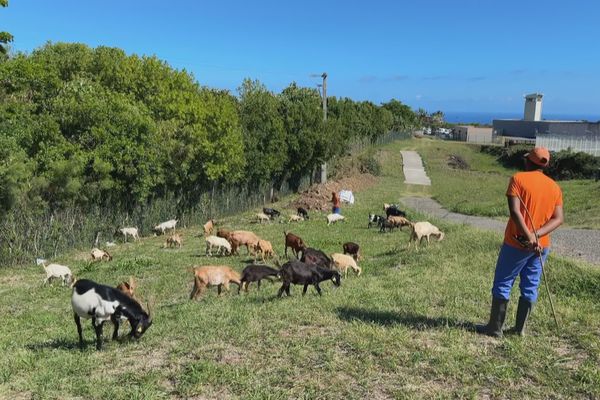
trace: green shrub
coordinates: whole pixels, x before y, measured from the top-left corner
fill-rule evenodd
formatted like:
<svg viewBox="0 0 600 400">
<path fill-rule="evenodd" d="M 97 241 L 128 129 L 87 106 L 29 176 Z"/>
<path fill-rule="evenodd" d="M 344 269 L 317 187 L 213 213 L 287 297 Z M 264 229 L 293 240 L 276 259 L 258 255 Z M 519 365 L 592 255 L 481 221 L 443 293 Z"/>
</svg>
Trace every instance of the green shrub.
<svg viewBox="0 0 600 400">
<path fill-rule="evenodd" d="M 596 157 L 583 152 L 574 152 L 570 150 L 564 150 L 557 152 L 551 152 L 551 159 L 549 167 L 545 171 L 547 175 L 557 180 L 584 179 L 592 179 L 597 177 L 600 170 L 600 157 Z M 508 168 L 523 168 L 523 156 L 534 147 L 526 145 L 518 145 L 516 146 L 503 147 L 495 146 L 481 146 L 481 152 L 495 156 L 499 163 Z"/>
</svg>

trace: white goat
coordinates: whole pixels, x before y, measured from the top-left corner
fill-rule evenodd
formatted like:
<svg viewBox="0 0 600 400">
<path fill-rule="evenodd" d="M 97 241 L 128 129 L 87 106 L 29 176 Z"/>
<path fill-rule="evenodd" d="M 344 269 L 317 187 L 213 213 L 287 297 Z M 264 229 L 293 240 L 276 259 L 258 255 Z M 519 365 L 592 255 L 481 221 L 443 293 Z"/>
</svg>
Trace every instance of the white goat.
<svg viewBox="0 0 600 400">
<path fill-rule="evenodd" d="M 212 257 L 212 248 L 217 247 L 219 255 L 227 254 L 231 254 L 232 250 L 231 245 L 226 239 L 216 236 L 209 236 L 205 238 L 206 246 L 206 254 Z"/>
<path fill-rule="evenodd" d="M 138 228 L 132 227 L 126 227 L 128 228 L 123 228 L 119 229 L 119 231 L 124 237 L 125 242 L 129 241 L 128 240 L 128 235 L 133 237 L 134 241 L 140 240 L 139 239 Z"/>
<path fill-rule="evenodd" d="M 175 230 L 178 220 L 176 219 L 172 219 L 167 221 L 166 221 L 159 224 L 153 228 L 154 231 L 158 233 L 159 232 L 162 234 L 164 234 L 166 230 Z"/>
<path fill-rule="evenodd" d="M 42 265 L 46 273 L 46 279 L 44 280 L 44 284 L 49 283 L 52 278 L 60 278 L 63 282 L 63 286 L 70 284 L 73 280 L 73 275 L 70 269 L 66 266 L 58 264 L 51 264 L 47 265 L 44 263 L 40 265 Z"/>
<path fill-rule="evenodd" d="M 418 249 L 418 246 L 424 237 L 429 245 L 430 241 L 430 236 L 435 236 L 440 242 L 444 237 L 444 233 L 435 226 L 429 222 L 425 221 L 426 222 L 418 222 L 410 225 L 411 229 L 411 234 L 408 246 L 409 249 L 413 241 L 415 244 L 415 248 Z"/>
<path fill-rule="evenodd" d="M 256 214 L 256 217 L 259 223 L 261 223 L 264 221 L 268 221 L 270 220 L 270 216 L 262 212 L 260 212 Z"/>
<path fill-rule="evenodd" d="M 333 213 L 328 215 L 327 216 L 327 224 L 328 226 L 333 223 L 335 223 L 338 221 L 342 221 L 346 218 L 343 215 L 335 213 Z"/>
<path fill-rule="evenodd" d="M 358 266 L 356 262 L 352 256 L 338 253 L 331 254 L 331 256 L 333 263 L 334 268 L 338 270 L 340 273 L 344 273 L 344 277 L 346 278 L 348 273 L 348 268 L 351 268 L 359 277 L 363 269 Z"/>
<path fill-rule="evenodd" d="M 112 256 L 107 252 L 103 250 L 97 248 L 93 248 L 91 251 L 91 256 L 93 261 L 102 261 L 106 259 L 107 261 L 111 261 L 112 260 Z"/>
<path fill-rule="evenodd" d="M 304 221 L 304 217 L 303 216 L 294 214 L 295 215 L 290 215 L 288 222 L 289 223 L 293 222 L 297 222 Z"/>
</svg>

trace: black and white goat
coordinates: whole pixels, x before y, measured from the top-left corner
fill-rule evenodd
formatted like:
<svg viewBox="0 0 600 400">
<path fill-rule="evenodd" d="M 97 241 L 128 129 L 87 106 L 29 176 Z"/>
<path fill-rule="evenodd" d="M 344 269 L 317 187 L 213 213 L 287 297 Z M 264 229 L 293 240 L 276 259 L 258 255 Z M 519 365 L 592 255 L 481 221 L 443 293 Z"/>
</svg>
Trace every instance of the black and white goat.
<svg viewBox="0 0 600 400">
<path fill-rule="evenodd" d="M 81 323 L 80 318 L 91 319 L 96 335 L 96 348 L 101 351 L 102 345 L 102 333 L 104 321 L 110 320 L 114 325 L 112 340 L 117 340 L 120 320 L 122 317 L 128 320 L 132 328 L 130 336 L 138 340 L 152 324 L 151 316 L 142 307 L 138 302 L 116 288 L 100 284 L 83 278 L 74 282 L 71 302 L 78 333 L 80 348 L 84 346 Z"/>
<path fill-rule="evenodd" d="M 387 218 L 380 215 L 371 214 L 370 212 L 369 217 L 368 229 L 369 227 L 370 229 L 372 225 L 376 225 L 379 226 L 381 222 L 382 221 L 386 219 Z"/>
</svg>

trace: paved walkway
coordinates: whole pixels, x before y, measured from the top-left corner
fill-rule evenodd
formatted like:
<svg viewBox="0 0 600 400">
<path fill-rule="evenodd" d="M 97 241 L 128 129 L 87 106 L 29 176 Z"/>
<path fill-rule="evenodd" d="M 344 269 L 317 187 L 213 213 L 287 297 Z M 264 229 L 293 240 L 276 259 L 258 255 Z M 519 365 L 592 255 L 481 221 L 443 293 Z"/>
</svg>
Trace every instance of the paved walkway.
<svg viewBox="0 0 600 400">
<path fill-rule="evenodd" d="M 424 169 L 420 155 L 414 151 L 401 151 L 402 156 L 403 160 L 403 170 L 405 178 L 404 183 L 409 184 L 430 186 L 431 182 Z"/>
<path fill-rule="evenodd" d="M 563 256 L 582 259 L 593 264 L 600 265 L 600 230 L 592 230 L 568 228 L 561 227 L 552 234 L 552 251 L 556 254 Z M 431 198 L 417 197 L 406 197 L 401 199 L 402 203 L 420 213 L 427 214 L 456 223 L 467 224 L 483 230 L 489 230 L 503 233 L 506 225 L 506 221 L 500 221 L 490 218 L 465 215 L 447 211 L 441 205 Z"/>
</svg>

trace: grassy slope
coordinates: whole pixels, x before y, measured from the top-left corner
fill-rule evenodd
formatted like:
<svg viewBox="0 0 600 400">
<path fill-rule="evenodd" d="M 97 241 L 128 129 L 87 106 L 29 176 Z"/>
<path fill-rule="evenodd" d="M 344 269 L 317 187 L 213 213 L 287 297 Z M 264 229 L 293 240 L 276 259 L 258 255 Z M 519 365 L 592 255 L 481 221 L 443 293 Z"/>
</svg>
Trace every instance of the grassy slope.
<svg viewBox="0 0 600 400">
<path fill-rule="evenodd" d="M 479 147 L 462 143 L 425 139 L 404 142 L 404 147 L 418 151 L 422 155 L 428 173 L 432 179 L 433 185 L 431 192 L 432 196 L 448 209 L 465 214 L 498 217 L 508 217 L 505 192 L 509 177 L 517 170 L 507 169 L 498 164 L 492 156 L 479 152 Z M 573 227 L 594 228 L 600 228 L 600 182 L 594 182 L 590 180 L 573 180 L 558 182 L 563 190 L 566 224 Z M 448 157 L 452 154 L 461 155 L 471 166 L 471 170 L 457 170 L 450 168 L 447 164 Z"/>
<path fill-rule="evenodd" d="M 292 289 L 292 298 L 274 299 L 278 285 L 265 284 L 261 291 L 239 296 L 233 293 L 218 298 L 214 290 L 199 302 L 188 301 L 192 278 L 186 268 L 194 264 L 227 263 L 241 271 L 243 256 L 210 261 L 202 255 L 201 240 L 193 236 L 199 229 L 184 230 L 187 239 L 182 250 L 160 250 L 161 238 L 145 238 L 141 243 L 118 246 L 110 263 L 90 265 L 84 259 L 88 254 L 73 254 L 58 260 L 72 266 L 78 276 L 115 284 L 133 274 L 138 278 L 143 297 L 152 294 L 157 300 L 155 323 L 139 342 L 107 342 L 104 352 L 93 351 L 93 332 L 87 320 L 83 332 L 90 346 L 83 353 L 76 349 L 77 337 L 69 302 L 70 290 L 60 287 L 42 287 L 42 268 L 0 269 L 0 398 L 91 398 L 95 399 L 212 398 L 372 398 L 529 397 L 600 397 L 600 304 L 600 271 L 551 257 L 549 270 L 562 330 L 556 334 L 546 296 L 542 294 L 531 321 L 531 337 L 494 340 L 471 333 L 472 324 L 488 318 L 490 285 L 500 236 L 434 221 L 445 230 L 447 239 L 417 253 L 405 251 L 407 233 L 380 234 L 366 228 L 366 214 L 385 201 L 394 201 L 407 192 L 398 169 L 400 144 L 388 146 L 382 156 L 386 163 L 385 174 L 375 188 L 356 195 L 357 205 L 343 208 L 348 223 L 326 228 L 324 218 L 314 215 L 307 223 L 292 226 L 275 223 L 260 225 L 246 223 L 249 215 L 232 217 L 225 225 L 251 229 L 275 243 L 276 251 L 282 252 L 283 229 L 290 229 L 304 237 L 311 246 L 337 252 L 346 239 L 362 243 L 364 276 L 347 278 L 336 291 L 326 282 L 322 298 L 311 289 L 303 299 L 298 286 Z M 509 321 L 512 325 L 515 301 L 511 302 Z M 107 338 L 113 329 L 108 325 L 104 331 Z"/>
</svg>

